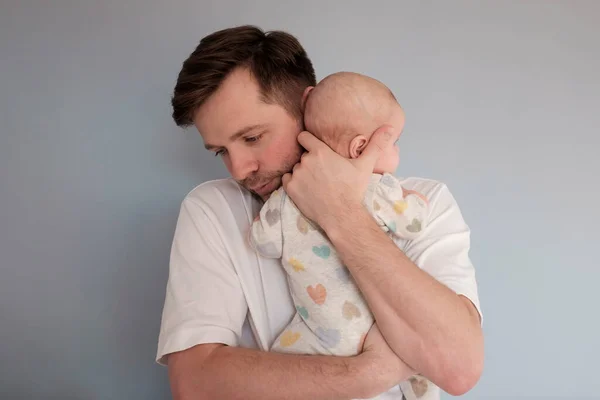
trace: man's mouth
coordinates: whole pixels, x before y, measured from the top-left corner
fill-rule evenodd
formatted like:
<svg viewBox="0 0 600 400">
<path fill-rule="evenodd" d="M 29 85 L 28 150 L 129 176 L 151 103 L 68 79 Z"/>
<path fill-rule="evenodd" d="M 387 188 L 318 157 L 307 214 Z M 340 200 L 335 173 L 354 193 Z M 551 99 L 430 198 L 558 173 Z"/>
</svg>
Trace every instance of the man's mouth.
<svg viewBox="0 0 600 400">
<path fill-rule="evenodd" d="M 262 183 L 258 185 L 250 187 L 250 190 L 256 193 L 261 196 L 263 196 L 274 190 L 276 188 L 272 188 L 276 180 L 275 178 L 263 183 Z"/>
</svg>

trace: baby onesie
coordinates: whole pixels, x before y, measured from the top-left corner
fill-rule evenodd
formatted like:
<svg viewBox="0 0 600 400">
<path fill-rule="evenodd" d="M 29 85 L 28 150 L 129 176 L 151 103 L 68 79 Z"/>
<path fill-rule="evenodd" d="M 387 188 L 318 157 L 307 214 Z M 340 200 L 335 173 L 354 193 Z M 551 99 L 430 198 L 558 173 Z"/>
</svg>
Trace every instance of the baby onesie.
<svg viewBox="0 0 600 400">
<path fill-rule="evenodd" d="M 261 256 L 272 258 L 281 258 L 296 311 L 292 321 L 275 340 L 271 350 L 284 353 L 350 356 L 360 353 L 366 336 L 374 321 L 367 304 L 348 270 L 343 264 L 323 231 L 315 224 L 303 216 L 281 187 L 273 192 L 252 224 L 249 234 L 249 242 Z M 363 203 L 380 227 L 389 235 L 411 240 L 418 236 L 427 222 L 428 211 L 428 199 L 420 193 L 403 188 L 399 180 L 390 174 L 372 174 Z M 423 389 L 429 383 L 416 376 L 401 385 L 405 398 L 425 400 Z"/>
</svg>

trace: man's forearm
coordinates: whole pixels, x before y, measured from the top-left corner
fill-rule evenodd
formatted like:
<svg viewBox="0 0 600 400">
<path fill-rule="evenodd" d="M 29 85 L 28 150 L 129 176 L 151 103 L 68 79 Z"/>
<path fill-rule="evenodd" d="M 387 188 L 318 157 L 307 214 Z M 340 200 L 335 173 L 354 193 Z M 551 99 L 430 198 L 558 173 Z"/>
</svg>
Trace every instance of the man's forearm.
<svg viewBox="0 0 600 400">
<path fill-rule="evenodd" d="M 482 358 L 483 340 L 477 315 L 473 314 L 462 298 L 415 265 L 378 226 L 366 210 L 360 208 L 348 219 L 332 225 L 326 231 L 354 278 L 376 318 L 379 328 L 390 346 L 398 356 L 414 369 L 451 394 L 459 394 L 469 389 L 479 377 L 472 376 L 479 374 Z"/>
<path fill-rule="evenodd" d="M 189 353 L 169 361 L 169 367 L 174 396 L 178 400 L 206 399 L 275 400 L 311 399 L 318 400 L 346 400 L 365 397 L 370 394 L 372 390 L 360 375 L 358 359 L 353 357 L 293 355 L 227 346 L 219 346 L 205 357 L 197 357 L 193 353 L 194 349 L 189 349 Z"/>
</svg>

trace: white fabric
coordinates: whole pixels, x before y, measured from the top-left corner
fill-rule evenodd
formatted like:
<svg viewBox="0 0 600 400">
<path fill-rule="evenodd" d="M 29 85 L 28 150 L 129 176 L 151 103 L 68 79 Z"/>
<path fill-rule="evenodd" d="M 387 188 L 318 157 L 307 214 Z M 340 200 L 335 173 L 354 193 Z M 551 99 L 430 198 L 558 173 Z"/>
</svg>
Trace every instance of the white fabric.
<svg viewBox="0 0 600 400">
<path fill-rule="evenodd" d="M 156 360 L 164 366 L 167 354 L 187 349 L 201 343 L 221 343 L 233 346 L 254 347 L 266 351 L 271 347 L 275 339 L 291 321 L 296 311 L 287 286 L 286 275 L 279 260 L 262 258 L 248 245 L 247 236 L 251 222 L 259 212 L 262 204 L 230 178 L 203 183 L 193 190 L 183 200 L 172 246 L 169 274 L 158 344 Z M 480 311 L 479 301 L 474 269 L 469 258 L 470 232 L 451 193 L 445 185 L 436 181 L 418 178 L 401 179 L 402 186 L 421 193 L 430 200 L 430 213 L 427 225 L 417 240 L 395 239 L 398 246 L 421 268 L 454 291 L 468 297 Z M 402 394 L 397 386 L 379 399 L 402 399 Z"/>
<path fill-rule="evenodd" d="M 323 231 L 304 217 L 282 187 L 273 192 L 252 224 L 249 234 L 249 243 L 264 257 L 281 259 L 283 267 L 287 274 L 288 282 L 296 313 L 292 321 L 276 339 L 270 350 L 281 353 L 350 356 L 360 353 L 366 336 L 374 321 L 372 313 L 349 272 L 340 259 L 335 249 Z M 421 232 L 429 214 L 427 198 L 419 193 L 402 187 L 400 181 L 390 174 L 372 174 L 363 203 L 380 227 L 391 237 L 415 240 Z M 439 397 L 438 388 L 424 378 L 416 376 L 400 385 L 404 396 L 407 400 L 434 400 Z"/>
<path fill-rule="evenodd" d="M 271 351 L 300 354 L 313 354 L 347 356 L 357 355 L 362 349 L 362 343 L 374 320 L 367 304 L 347 269 L 341 261 L 335 249 L 323 231 L 304 217 L 283 189 L 279 189 L 273 192 L 252 224 L 249 234 L 249 243 L 264 257 L 280 259 L 287 274 L 291 294 L 297 313 L 290 325 L 283 331 L 272 346 Z M 421 231 L 428 214 L 428 201 L 424 196 L 404 189 L 396 178 L 389 174 L 373 174 L 363 202 L 381 228 L 391 236 L 415 239 Z"/>
</svg>

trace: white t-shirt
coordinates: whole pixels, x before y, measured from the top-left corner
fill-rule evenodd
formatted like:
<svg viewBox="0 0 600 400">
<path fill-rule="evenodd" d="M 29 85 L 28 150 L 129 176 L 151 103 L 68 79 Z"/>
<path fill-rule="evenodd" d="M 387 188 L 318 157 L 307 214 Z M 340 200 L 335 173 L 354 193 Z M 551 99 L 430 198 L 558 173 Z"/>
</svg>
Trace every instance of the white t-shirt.
<svg viewBox="0 0 600 400">
<path fill-rule="evenodd" d="M 251 223 L 263 204 L 232 179 L 223 179 L 203 183 L 190 192 L 182 202 L 171 251 L 169 275 L 159 337 L 156 361 L 165 366 L 167 354 L 190 348 L 202 343 L 215 343 L 268 350 L 277 337 L 294 316 L 295 310 L 289 291 L 285 273 L 279 260 L 262 258 L 248 245 L 247 238 Z M 414 263 L 457 293 L 469 298 L 481 314 L 474 268 L 469 258 L 470 232 L 452 195 L 445 184 L 433 180 L 418 178 L 404 178 L 399 180 L 405 188 L 420 192 L 429 199 L 431 213 L 426 227 L 420 236 L 412 241 L 399 239 L 395 242 Z M 402 399 L 399 388 L 395 387 L 383 398 Z"/>
</svg>

